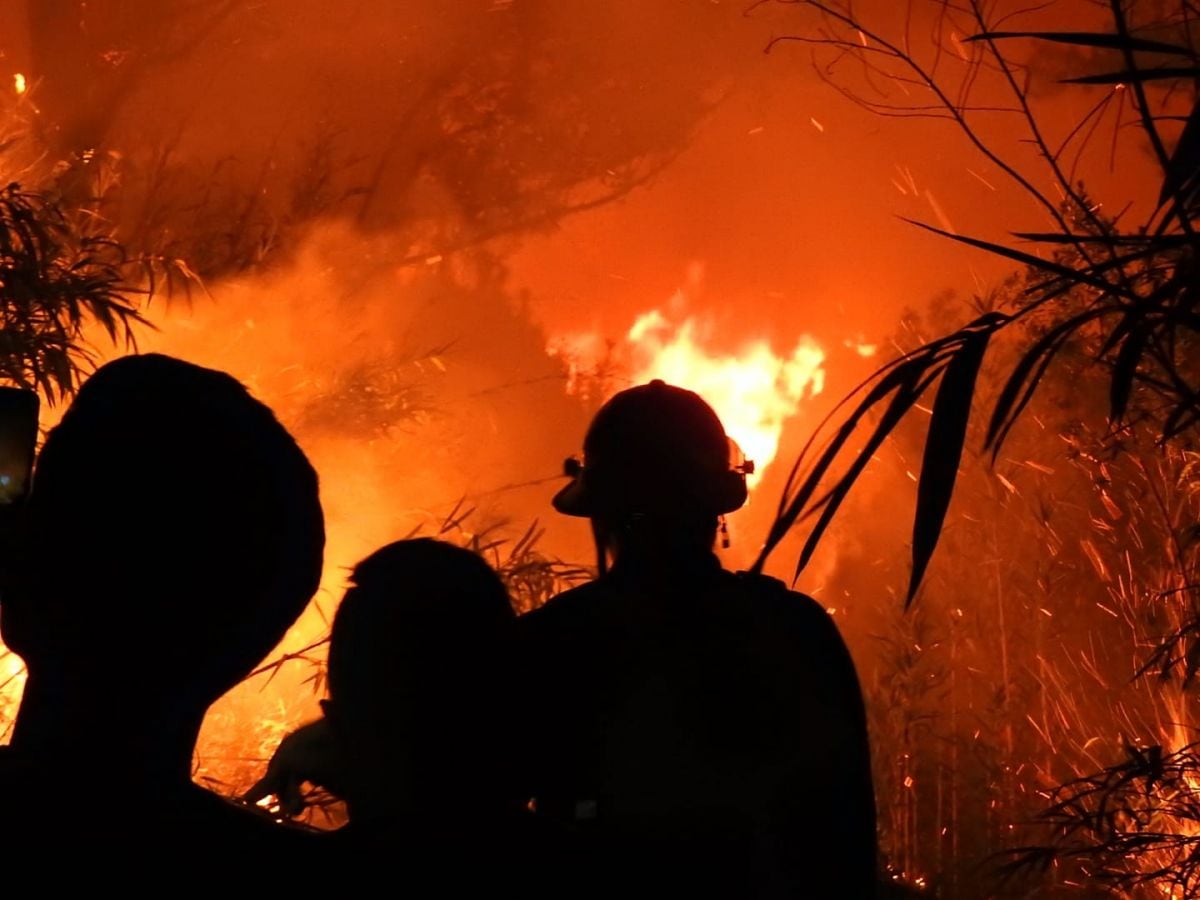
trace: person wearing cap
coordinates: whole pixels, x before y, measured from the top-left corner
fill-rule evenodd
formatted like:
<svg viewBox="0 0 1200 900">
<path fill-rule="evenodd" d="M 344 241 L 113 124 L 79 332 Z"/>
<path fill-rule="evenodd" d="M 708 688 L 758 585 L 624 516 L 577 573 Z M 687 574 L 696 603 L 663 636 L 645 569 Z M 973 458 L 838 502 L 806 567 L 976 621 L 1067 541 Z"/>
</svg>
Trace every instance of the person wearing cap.
<svg viewBox="0 0 1200 900">
<path fill-rule="evenodd" d="M 582 460 L 567 461 L 570 481 L 552 501 L 558 512 L 590 520 L 598 557 L 598 579 L 568 591 L 518 621 L 524 665 L 525 720 L 519 724 L 529 745 L 527 783 L 535 811 L 577 829 L 592 845 L 592 862 L 578 875 L 579 895 L 869 898 L 876 883 L 875 810 L 864 709 L 854 665 L 831 618 L 815 601 L 770 578 L 724 570 L 713 550 L 724 517 L 746 503 L 746 466 L 711 407 L 692 392 L 657 381 L 618 393 L 598 412 L 586 435 Z"/>
</svg>

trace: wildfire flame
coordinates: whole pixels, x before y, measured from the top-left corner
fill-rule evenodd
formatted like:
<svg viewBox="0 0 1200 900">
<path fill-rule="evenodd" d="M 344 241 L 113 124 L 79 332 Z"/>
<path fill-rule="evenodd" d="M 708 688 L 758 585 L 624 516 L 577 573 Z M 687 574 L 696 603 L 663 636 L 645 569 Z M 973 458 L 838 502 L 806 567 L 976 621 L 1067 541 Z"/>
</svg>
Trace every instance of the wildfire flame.
<svg viewBox="0 0 1200 900">
<path fill-rule="evenodd" d="M 27 83 L 26 76 L 22 73 L 18 72 L 13 75 L 15 93 L 19 95 L 24 94 L 27 90 Z"/>
<path fill-rule="evenodd" d="M 615 363 L 633 384 L 658 379 L 695 391 L 712 406 L 747 458 L 755 462 L 755 472 L 747 478 L 752 489 L 776 455 L 785 423 L 799 412 L 802 402 L 823 391 L 825 352 L 811 337 L 801 336 L 790 352 L 780 356 L 765 337 L 743 342 L 733 351 L 721 350 L 716 321 L 702 317 L 688 317 L 677 324 L 666 314 L 656 308 L 638 316 L 620 343 L 614 345 L 595 334 L 578 334 L 561 337 L 551 343 L 550 352 L 566 360 L 569 376 L 568 389 L 579 394 L 585 390 L 585 374 L 602 371 L 606 363 Z M 609 396 L 625 384 L 607 383 L 603 392 Z"/>
</svg>

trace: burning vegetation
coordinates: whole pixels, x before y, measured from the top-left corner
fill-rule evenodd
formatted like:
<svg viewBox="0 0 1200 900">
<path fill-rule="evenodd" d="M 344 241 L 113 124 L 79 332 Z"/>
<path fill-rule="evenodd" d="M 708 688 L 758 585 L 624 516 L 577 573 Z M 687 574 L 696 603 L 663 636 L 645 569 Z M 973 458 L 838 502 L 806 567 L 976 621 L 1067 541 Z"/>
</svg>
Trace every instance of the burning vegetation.
<svg viewBox="0 0 1200 900">
<path fill-rule="evenodd" d="M 47 426 L 91 366 L 138 345 L 231 371 L 274 408 L 319 469 L 330 532 L 323 588 L 274 656 L 210 712 L 196 756 L 195 779 L 233 795 L 255 781 L 282 735 L 317 711 L 329 622 L 350 566 L 386 541 L 424 532 L 481 552 L 502 574 L 522 612 L 588 576 L 586 536 L 546 517 L 550 490 L 590 411 L 627 384 L 657 378 L 695 388 L 715 407 L 755 468 L 751 506 L 732 521 L 727 563 L 793 576 L 828 608 L 852 646 L 868 702 L 882 845 L 895 889 L 949 898 L 1113 891 L 1127 897 L 1199 897 L 1200 794 L 1194 688 L 1199 662 L 1200 474 L 1196 286 L 1197 59 L 1190 3 L 1070 3 L 1044 10 L 976 3 L 756 3 L 747 15 L 712 4 L 419 3 L 400 15 L 370 3 L 329 27 L 325 3 L 29 2 L 4 31 L 0 140 L 0 375 L 49 399 Z M 0 737 L 10 728 L 22 687 L 21 661 L 0 649 Z M 932 220 L 941 242 L 882 224 L 892 212 Z"/>
</svg>

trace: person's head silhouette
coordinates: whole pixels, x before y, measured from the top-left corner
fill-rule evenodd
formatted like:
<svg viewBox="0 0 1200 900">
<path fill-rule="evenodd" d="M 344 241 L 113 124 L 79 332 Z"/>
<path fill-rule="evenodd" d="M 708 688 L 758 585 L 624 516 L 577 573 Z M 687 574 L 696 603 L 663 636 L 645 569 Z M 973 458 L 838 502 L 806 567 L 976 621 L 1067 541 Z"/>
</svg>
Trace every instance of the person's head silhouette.
<svg viewBox="0 0 1200 900">
<path fill-rule="evenodd" d="M 329 700 L 323 704 L 345 768 L 342 784 L 353 824 L 377 825 L 443 817 L 454 820 L 500 813 L 515 800 L 508 788 L 502 728 L 508 642 L 515 618 L 505 586 L 495 572 L 475 553 L 432 539 L 413 539 L 388 544 L 358 564 L 333 623 L 328 665 Z"/>
<path fill-rule="evenodd" d="M 567 474 L 573 478 L 552 500 L 558 512 L 591 519 L 596 536 L 600 568 L 604 571 L 610 554 L 625 565 L 712 550 L 719 517 L 740 508 L 747 498 L 746 475 L 754 467 L 743 460 L 712 408 L 695 393 L 657 380 L 617 393 L 598 411 L 585 437 L 583 462 L 568 459 Z"/>
<path fill-rule="evenodd" d="M 79 751 L 83 740 L 100 765 L 119 766 L 128 779 L 187 780 L 194 740 L 208 705 L 241 680 L 281 639 L 318 588 L 325 534 L 316 475 L 301 450 L 269 410 L 230 375 L 153 353 L 123 358 L 101 367 L 85 384 L 42 448 L 21 532 L 19 557 L 7 576 L 0 621 L 4 641 L 26 661 L 29 677 L 12 744 L 48 758 Z"/>
</svg>

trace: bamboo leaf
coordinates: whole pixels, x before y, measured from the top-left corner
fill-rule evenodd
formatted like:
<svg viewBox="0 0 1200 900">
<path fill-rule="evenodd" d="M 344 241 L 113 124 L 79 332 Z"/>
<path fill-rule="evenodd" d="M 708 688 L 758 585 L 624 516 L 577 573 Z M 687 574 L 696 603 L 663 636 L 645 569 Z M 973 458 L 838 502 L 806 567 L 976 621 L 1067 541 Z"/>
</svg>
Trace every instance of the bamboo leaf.
<svg viewBox="0 0 1200 900">
<path fill-rule="evenodd" d="M 1097 32 L 1036 32 L 998 31 L 996 32 L 985 32 L 965 38 L 965 42 L 1004 40 L 1018 38 L 1041 40 L 1058 43 L 1114 50 L 1129 50 L 1161 53 L 1189 57 L 1193 57 L 1193 52 L 1189 47 L 1158 41 L 1132 37 L 1123 37 L 1116 34 Z"/>
<path fill-rule="evenodd" d="M 934 351 L 928 351 L 921 354 L 909 355 L 901 365 L 889 364 L 877 372 L 874 382 L 856 407 L 841 423 L 801 483 L 796 487 L 796 480 L 813 447 L 821 429 L 830 419 L 826 419 L 805 445 L 790 471 L 778 512 L 758 557 L 751 571 L 760 571 L 768 556 L 804 513 L 814 492 L 857 428 L 862 418 L 891 395 L 911 389 L 929 369 L 939 363 L 940 358 Z"/>
<path fill-rule="evenodd" d="M 1122 246 L 1151 247 L 1185 245 L 1192 240 L 1185 235 L 1165 235 L 1161 238 L 1153 238 L 1147 235 L 1083 234 L 1056 232 L 1011 232 L 1017 239 L 1040 243 L 1050 243 L 1071 245 L 1078 244 L 1090 244 L 1115 247 Z"/>
<path fill-rule="evenodd" d="M 952 233 L 920 221 L 902 217 L 902 220 L 933 233 L 1014 261 L 1030 267 L 1052 273 L 1073 283 L 1086 284 L 1106 294 L 1117 294 L 1132 300 L 1137 299 L 1119 285 L 1108 282 L 1094 275 L 1087 269 L 1077 269 L 996 243 Z"/>
<path fill-rule="evenodd" d="M 894 430 L 905 414 L 909 412 L 932 382 L 942 373 L 943 366 L 926 375 L 919 383 L 902 385 L 895 393 L 870 438 L 857 454 L 846 472 L 838 481 L 823 504 L 820 516 L 810 532 L 802 549 L 795 571 L 797 577 L 805 568 L 838 509 L 865 468 L 884 441 Z"/>
<path fill-rule="evenodd" d="M 1125 70 L 1061 79 L 1059 83 L 1070 84 L 1126 84 L 1136 82 L 1145 82 L 1157 80 L 1187 78 L 1192 79 L 1200 77 L 1200 67 L 1188 66 L 1190 67 L 1166 67 L 1149 69 Z"/>
<path fill-rule="evenodd" d="M 1193 395 L 1185 399 L 1181 399 L 1164 422 L 1162 430 L 1162 437 L 1165 441 L 1175 437 L 1187 430 L 1200 421 L 1200 399 Z"/>
<path fill-rule="evenodd" d="M 1112 377 L 1110 384 L 1110 402 L 1109 419 L 1114 424 L 1121 422 L 1127 409 L 1135 377 L 1149 338 L 1149 331 L 1140 323 L 1133 326 L 1122 344 L 1114 362 Z"/>
<path fill-rule="evenodd" d="M 1077 314 L 1051 330 L 1034 344 L 1020 359 L 1007 380 L 994 407 L 985 438 L 985 449 L 993 449 L 993 460 L 1014 422 L 1029 401 L 1049 363 L 1071 334 L 1088 322 L 1115 311 L 1115 307 L 1103 307 Z"/>
<path fill-rule="evenodd" d="M 912 572 L 906 598 L 906 606 L 911 604 L 939 540 L 958 473 L 977 379 L 993 331 L 981 330 L 971 334 L 946 367 L 933 405 L 918 484 L 912 543 Z"/>
<path fill-rule="evenodd" d="M 1194 186 L 1200 173 L 1200 102 L 1193 105 L 1177 144 L 1168 162 L 1158 201 L 1161 206 L 1173 197 L 1177 197 L 1182 201 L 1187 201 L 1188 188 Z"/>
</svg>

